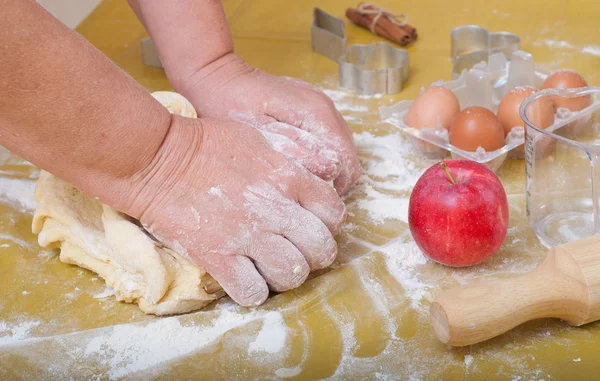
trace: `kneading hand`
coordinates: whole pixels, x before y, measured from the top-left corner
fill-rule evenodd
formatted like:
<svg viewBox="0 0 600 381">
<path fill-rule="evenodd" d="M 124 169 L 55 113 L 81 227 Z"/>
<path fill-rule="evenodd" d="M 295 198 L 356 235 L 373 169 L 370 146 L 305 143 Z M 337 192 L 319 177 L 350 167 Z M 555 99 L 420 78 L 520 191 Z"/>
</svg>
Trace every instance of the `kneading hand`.
<svg viewBox="0 0 600 381">
<path fill-rule="evenodd" d="M 287 77 L 273 76 L 248 65 L 238 56 L 231 53 L 209 64 L 188 77 L 174 83 L 176 90 L 184 94 L 192 103 L 201 117 L 232 120 L 246 123 L 258 128 L 271 143 L 273 148 L 300 164 L 314 174 L 325 180 L 334 180 L 334 185 L 339 194 L 345 194 L 362 173 L 353 142 L 352 132 L 329 98 L 317 88 L 303 81 Z"/>
<path fill-rule="evenodd" d="M 132 207 L 128 214 L 139 217 L 143 225 L 157 238 L 177 251 L 187 255 L 211 274 L 237 303 L 246 306 L 257 306 L 266 300 L 270 288 L 275 291 L 284 291 L 297 287 L 304 282 L 310 271 L 323 268 L 331 264 L 336 256 L 337 247 L 333 237 L 339 230 L 346 217 L 345 207 L 333 188 L 325 182 L 270 148 L 261 134 L 251 127 L 233 122 L 219 122 L 201 119 L 190 119 L 174 116 L 168 135 L 151 165 L 135 175 Z"/>
</svg>

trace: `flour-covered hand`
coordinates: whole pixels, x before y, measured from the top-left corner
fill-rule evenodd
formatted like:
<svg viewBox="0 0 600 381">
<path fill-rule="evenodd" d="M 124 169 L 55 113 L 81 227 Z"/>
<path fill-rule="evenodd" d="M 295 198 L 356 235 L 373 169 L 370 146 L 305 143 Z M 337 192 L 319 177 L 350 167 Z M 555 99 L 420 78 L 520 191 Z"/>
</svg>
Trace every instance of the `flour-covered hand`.
<svg viewBox="0 0 600 381">
<path fill-rule="evenodd" d="M 185 77 L 170 78 L 176 90 L 182 93 L 191 101 L 201 117 L 232 120 L 249 124 L 260 130 L 270 142 L 273 148 L 302 165 L 312 173 L 325 180 L 333 180 L 335 187 L 339 194 L 345 194 L 363 172 L 357 158 L 351 130 L 330 99 L 319 89 L 303 81 L 293 78 L 270 75 L 249 65 L 232 52 Z"/>
<path fill-rule="evenodd" d="M 339 230 L 346 217 L 345 207 L 336 192 L 325 182 L 270 148 L 261 134 L 253 128 L 239 123 L 199 119 L 191 119 L 174 116 L 166 138 L 149 166 L 138 173 L 132 178 L 131 208 L 125 212 L 140 219 L 143 225 L 158 239 L 206 269 L 235 301 L 244 306 L 256 306 L 265 301 L 270 290 L 283 291 L 297 287 L 304 282 L 310 271 L 323 268 L 331 264 L 336 257 L 337 247 L 333 237 Z"/>
</svg>

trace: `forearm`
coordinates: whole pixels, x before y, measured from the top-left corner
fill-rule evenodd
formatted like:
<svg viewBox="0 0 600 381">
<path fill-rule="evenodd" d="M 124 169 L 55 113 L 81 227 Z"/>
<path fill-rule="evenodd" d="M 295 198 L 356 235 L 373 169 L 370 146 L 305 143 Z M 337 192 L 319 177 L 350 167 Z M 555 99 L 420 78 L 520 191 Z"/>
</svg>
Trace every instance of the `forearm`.
<svg viewBox="0 0 600 381">
<path fill-rule="evenodd" d="M 124 182 L 151 162 L 168 132 L 171 115 L 140 86 L 82 38 L 59 22 L 33 1 L 25 0 L 0 0 L 0 42 L 0 143 L 18 155 L 70 182 L 83 190 L 112 204 L 118 203 L 119 194 L 103 194 L 102 189 Z"/>
<path fill-rule="evenodd" d="M 212 63 L 233 52 L 233 43 L 223 8 L 219 0 L 127 0 L 145 27 L 152 39 L 158 51 L 163 66 L 172 85 L 179 91 L 187 81 L 199 71 Z"/>
</svg>

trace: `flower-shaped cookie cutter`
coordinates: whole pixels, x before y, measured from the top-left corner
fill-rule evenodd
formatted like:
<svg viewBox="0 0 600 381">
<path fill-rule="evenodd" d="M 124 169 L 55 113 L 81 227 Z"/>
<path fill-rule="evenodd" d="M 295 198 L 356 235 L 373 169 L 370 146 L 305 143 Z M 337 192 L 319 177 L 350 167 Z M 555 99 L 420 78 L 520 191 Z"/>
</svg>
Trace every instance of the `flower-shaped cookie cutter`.
<svg viewBox="0 0 600 381">
<path fill-rule="evenodd" d="M 408 78 L 409 70 L 409 54 L 406 50 L 397 48 L 387 42 L 380 42 L 369 44 L 357 44 L 345 46 L 346 38 L 344 32 L 344 21 L 329 14 L 318 8 L 313 9 L 313 23 L 311 27 L 312 50 L 338 63 L 339 67 L 340 88 L 353 90 L 362 95 L 387 94 L 393 94 L 401 91 L 404 83 Z"/>
<path fill-rule="evenodd" d="M 345 53 L 339 60 L 340 87 L 354 90 L 362 95 L 381 94 L 393 94 L 402 91 L 403 83 L 408 79 L 409 69 L 409 53 L 405 50 L 396 48 L 386 42 L 378 42 L 371 44 L 363 45 L 357 44 L 348 46 Z"/>
<path fill-rule="evenodd" d="M 515 51 L 520 50 L 520 39 L 517 35 L 507 32 L 490 32 L 486 29 L 477 25 L 465 25 L 454 28 L 451 33 L 451 55 L 453 66 L 453 79 L 458 78 L 464 70 L 468 70 L 477 64 L 483 61 L 487 62 L 490 55 L 502 51 L 508 60 Z"/>
</svg>

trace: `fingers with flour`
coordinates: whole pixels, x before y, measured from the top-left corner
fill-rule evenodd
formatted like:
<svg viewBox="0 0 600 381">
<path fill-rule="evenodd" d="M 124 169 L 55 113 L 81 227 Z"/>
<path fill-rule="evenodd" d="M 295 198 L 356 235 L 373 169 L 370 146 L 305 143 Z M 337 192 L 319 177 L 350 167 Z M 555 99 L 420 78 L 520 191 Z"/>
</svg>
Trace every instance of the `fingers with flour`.
<svg viewBox="0 0 600 381">
<path fill-rule="evenodd" d="M 362 174 L 362 168 L 358 159 L 351 130 L 346 122 L 338 111 L 334 108 L 324 108 L 316 111 L 316 117 L 321 125 L 326 127 L 324 132 L 319 128 L 313 133 L 316 135 L 323 134 L 323 138 L 329 139 L 336 145 L 340 166 L 340 172 L 334 181 L 334 186 L 340 195 L 346 194 L 350 188 Z M 311 122 L 307 121 L 303 127 L 307 129 L 312 129 Z"/>
<path fill-rule="evenodd" d="M 334 144 L 311 133 L 289 124 L 275 121 L 276 122 L 269 122 L 262 125 L 258 126 L 259 129 L 286 136 L 295 142 L 305 147 L 313 152 L 334 162 L 339 168 L 339 160 L 337 152 L 337 148 Z"/>
<path fill-rule="evenodd" d="M 248 211 L 263 216 L 266 228 L 273 233 L 282 235 L 290 241 L 303 255 L 311 270 L 319 269 L 327 266 L 333 262 L 337 253 L 337 246 L 326 224 L 338 225 L 340 216 L 334 217 L 336 215 L 345 215 L 344 207 L 333 189 L 325 182 L 311 175 L 303 169 L 298 167 L 295 177 L 287 188 L 294 189 L 292 194 L 283 194 L 273 187 L 251 187 L 245 194 L 247 202 Z M 316 182 L 323 185 L 323 189 L 327 194 L 335 196 L 334 205 L 315 205 L 319 203 L 333 202 L 329 195 L 319 201 L 314 200 L 314 196 L 305 195 L 306 192 L 319 192 L 307 183 Z M 292 200 L 306 199 L 317 210 L 321 211 L 325 221 Z M 335 212 L 327 212 L 328 208 L 338 209 L 341 205 L 341 211 Z"/>
<path fill-rule="evenodd" d="M 305 209 L 309 211 L 321 220 L 327 227 L 334 236 L 339 232 L 347 217 L 347 212 L 344 204 L 334 189 L 326 182 L 311 176 L 305 176 L 299 182 L 300 191 L 297 197 L 298 203 Z"/>
<path fill-rule="evenodd" d="M 340 170 L 334 181 L 334 186 L 340 195 L 346 194 L 351 186 L 360 176 L 362 172 L 356 153 L 352 132 L 349 126 L 336 108 L 332 100 L 321 91 L 313 86 L 302 81 L 291 79 L 285 79 L 282 87 L 293 85 L 294 88 L 304 90 L 286 92 L 288 98 L 286 102 L 269 102 L 268 114 L 277 116 L 279 121 L 296 127 L 321 141 L 327 142 L 329 148 L 335 152 Z"/>
<path fill-rule="evenodd" d="M 324 268 L 330 265 L 334 261 L 337 254 L 337 245 L 331 233 L 325 224 L 319 218 L 309 211 L 297 204 L 291 204 L 287 209 L 287 215 L 293 217 L 279 222 L 280 233 L 292 243 L 304 256 L 312 271 Z"/>
<path fill-rule="evenodd" d="M 304 146 L 299 144 L 287 136 L 269 131 L 261 130 L 262 133 L 274 150 L 282 154 L 289 159 L 297 163 L 305 168 L 313 174 L 327 181 L 336 178 L 339 172 L 339 168 L 336 161 L 328 158 L 312 151 Z"/>
<path fill-rule="evenodd" d="M 258 271 L 263 277 L 272 290 L 277 292 L 281 292 L 296 288 L 302 284 L 308 276 L 310 268 L 304 256 L 294 244 L 281 235 L 271 234 L 267 234 L 255 240 L 251 246 L 247 255 L 252 258 Z"/>
<path fill-rule="evenodd" d="M 237 303 L 246 307 L 255 307 L 263 303 L 267 298 L 269 294 L 269 290 L 267 284 L 250 259 L 246 257 L 238 255 L 224 255 L 213 254 L 201 256 L 201 265 L 205 267 L 209 274 L 215 278 L 229 296 Z"/>
</svg>

